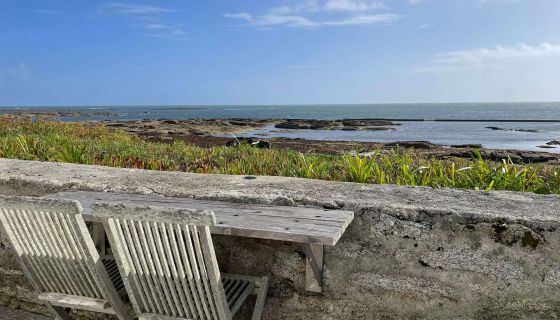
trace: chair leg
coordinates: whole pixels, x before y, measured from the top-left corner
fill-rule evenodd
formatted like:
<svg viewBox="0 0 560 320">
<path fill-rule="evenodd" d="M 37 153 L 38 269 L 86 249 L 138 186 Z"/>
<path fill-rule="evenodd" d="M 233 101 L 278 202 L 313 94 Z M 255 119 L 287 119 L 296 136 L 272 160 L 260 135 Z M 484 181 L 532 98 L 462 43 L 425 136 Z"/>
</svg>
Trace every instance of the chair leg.
<svg viewBox="0 0 560 320">
<path fill-rule="evenodd" d="M 264 307 L 265 300 L 267 295 L 268 287 L 268 277 L 262 277 L 262 278 L 259 284 L 259 290 L 258 292 L 252 317 L 252 320 L 259 320 L 261 319 Z"/>
</svg>

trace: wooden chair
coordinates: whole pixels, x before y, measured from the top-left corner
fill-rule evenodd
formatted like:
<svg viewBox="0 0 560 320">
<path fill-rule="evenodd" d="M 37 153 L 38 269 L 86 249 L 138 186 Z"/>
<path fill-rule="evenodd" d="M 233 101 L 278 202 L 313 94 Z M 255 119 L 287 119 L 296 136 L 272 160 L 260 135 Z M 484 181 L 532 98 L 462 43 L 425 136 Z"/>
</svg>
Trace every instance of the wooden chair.
<svg viewBox="0 0 560 320">
<path fill-rule="evenodd" d="M 93 215 L 102 219 L 126 288 L 135 311 L 141 320 L 155 319 L 170 320 L 195 319 L 230 320 L 250 293 L 256 293 L 257 297 L 252 319 L 259 320 L 261 316 L 268 287 L 268 278 L 220 274 L 209 229 L 216 222 L 213 211 L 192 209 L 176 209 L 157 207 L 140 207 L 111 204 L 93 204 Z"/>
<path fill-rule="evenodd" d="M 56 319 L 69 319 L 66 307 L 116 315 L 121 320 L 133 319 L 127 311 L 117 291 L 124 288 L 115 261 L 101 260 L 81 215 L 81 205 L 75 201 L 51 200 L 36 198 L 0 196 L 0 229 L 4 234 L 24 272 L 37 292 L 39 300 L 43 301 L 53 313 Z"/>
</svg>

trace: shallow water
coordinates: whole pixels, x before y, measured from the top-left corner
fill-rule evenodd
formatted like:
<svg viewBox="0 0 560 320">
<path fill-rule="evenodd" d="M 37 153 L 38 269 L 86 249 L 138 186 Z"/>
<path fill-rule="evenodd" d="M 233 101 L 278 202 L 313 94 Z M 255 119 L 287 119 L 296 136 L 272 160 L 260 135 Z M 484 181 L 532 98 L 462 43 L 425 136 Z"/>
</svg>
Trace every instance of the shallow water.
<svg viewBox="0 0 560 320">
<path fill-rule="evenodd" d="M 104 117 L 88 117 L 62 118 L 68 121 L 114 119 L 153 119 L 224 118 L 292 118 L 327 119 L 360 118 L 414 119 L 432 120 L 436 119 L 489 120 L 513 120 L 522 122 L 450 122 L 428 121 L 395 121 L 401 125 L 394 126 L 394 131 L 344 131 L 300 130 L 289 132 L 278 132 L 272 128 L 257 130 L 249 135 L 264 135 L 272 137 L 282 137 L 336 140 L 377 141 L 384 142 L 410 140 L 425 140 L 444 145 L 463 144 L 480 144 L 488 148 L 501 148 L 555 152 L 560 152 L 560 148 L 552 149 L 542 149 L 537 147 L 551 140 L 560 139 L 560 102 L 548 103 L 464 103 L 442 104 L 388 104 L 346 105 L 234 106 L 138 106 L 44 107 L 50 110 L 75 111 L 98 111 L 118 113 L 118 116 Z M 490 126 L 513 130 L 509 131 L 489 130 Z M 519 132 L 514 129 L 535 130 L 538 132 Z M 553 122 L 523 122 L 528 120 L 545 120 Z M 15 107 L 3 107 L 11 109 Z"/>
</svg>

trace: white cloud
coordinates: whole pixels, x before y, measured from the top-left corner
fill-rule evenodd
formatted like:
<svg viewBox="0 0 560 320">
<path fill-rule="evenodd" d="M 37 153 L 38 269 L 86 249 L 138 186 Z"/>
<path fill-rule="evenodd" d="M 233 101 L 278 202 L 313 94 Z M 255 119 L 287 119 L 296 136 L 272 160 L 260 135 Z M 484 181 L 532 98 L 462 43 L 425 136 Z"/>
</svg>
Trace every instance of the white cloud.
<svg viewBox="0 0 560 320">
<path fill-rule="evenodd" d="M 554 45 L 546 42 L 533 46 L 522 43 L 511 46 L 506 46 L 498 45 L 492 48 L 479 48 L 467 50 L 462 50 L 446 52 L 438 54 L 434 57 L 436 62 L 449 64 L 466 63 L 478 63 L 482 62 L 518 58 L 538 57 L 547 56 L 560 56 L 560 44 Z"/>
<path fill-rule="evenodd" d="M 328 0 L 324 5 L 324 10 L 339 11 L 355 11 L 360 12 L 386 8 L 382 2 L 377 1 L 365 0 Z"/>
<path fill-rule="evenodd" d="M 519 60 L 535 59 L 545 57 L 560 57 L 560 44 L 553 44 L 547 42 L 536 45 L 529 45 L 524 43 L 508 46 L 499 45 L 489 48 L 478 48 L 445 52 L 434 55 L 430 65 L 416 69 L 415 72 L 428 72 L 451 71 L 466 70 L 474 68 L 504 68 L 510 63 Z"/>
<path fill-rule="evenodd" d="M 425 23 L 420 25 L 419 24 L 418 29 L 428 29 L 434 27 L 434 25 L 433 24 Z"/>
<path fill-rule="evenodd" d="M 253 19 L 252 15 L 248 13 L 243 12 L 241 13 L 237 13 L 229 14 L 227 13 L 223 15 L 226 17 L 236 19 L 240 19 L 248 21 L 252 21 Z"/>
<path fill-rule="evenodd" d="M 481 3 L 479 4 L 494 3 L 510 3 L 521 2 L 524 0 L 473 0 L 476 2 Z M 412 5 L 414 5 L 420 3 L 430 1 L 428 0 L 408 0 L 408 3 Z"/>
<path fill-rule="evenodd" d="M 156 6 L 140 4 L 116 3 L 109 3 L 102 6 L 100 10 L 101 12 L 106 13 L 126 14 L 131 15 L 145 15 L 167 13 L 173 12 L 176 10 Z"/>
<path fill-rule="evenodd" d="M 257 27 L 273 27 L 277 26 L 301 28 L 314 28 L 330 26 L 354 26 L 361 25 L 384 24 L 390 24 L 402 18 L 402 15 L 392 14 L 371 14 L 355 15 L 332 20 L 312 20 L 303 16 L 289 15 L 266 14 L 258 16 L 253 16 L 249 13 L 241 12 L 243 13 L 225 14 L 226 17 L 231 18 L 240 19 L 248 22 L 250 26 Z"/>
<path fill-rule="evenodd" d="M 321 0 L 323 1 L 315 0 L 309 0 L 300 2 L 290 5 L 284 5 L 270 8 L 267 12 L 273 14 L 284 15 L 319 12 L 323 11 L 328 12 L 362 12 L 380 9 L 384 9 L 385 7 L 384 3 L 376 0 Z"/>
<path fill-rule="evenodd" d="M 301 2 L 291 5 L 284 5 L 270 8 L 267 13 L 282 15 L 298 14 L 302 13 L 317 12 L 322 10 L 322 5 L 316 0 L 309 0 Z"/>
<path fill-rule="evenodd" d="M 249 26 L 261 28 L 283 27 L 306 28 L 314 28 L 330 26 L 350 26 L 380 24 L 390 24 L 404 17 L 402 15 L 390 13 L 374 14 L 369 11 L 386 8 L 382 2 L 374 0 L 308 0 L 302 2 L 269 8 L 267 11 L 261 14 L 252 14 L 247 12 L 229 13 L 223 15 L 228 18 L 237 19 L 247 22 Z"/>
<path fill-rule="evenodd" d="M 151 37 L 167 38 L 171 39 L 180 40 L 186 40 L 190 39 L 187 34 L 187 32 L 182 29 L 183 25 L 177 24 L 179 25 L 173 25 L 158 23 L 151 23 L 143 25 L 143 29 L 146 31 L 145 35 Z"/>
<path fill-rule="evenodd" d="M 129 19 L 134 19 L 138 23 L 132 26 L 141 30 L 142 35 L 150 37 L 180 40 L 184 40 L 189 39 L 187 32 L 183 29 L 184 25 L 162 22 L 163 17 L 161 16 L 164 14 L 176 12 L 176 10 L 162 7 L 142 4 L 138 4 L 118 3 L 114 2 L 103 5 L 99 10 L 100 13 L 125 15 Z"/>
</svg>

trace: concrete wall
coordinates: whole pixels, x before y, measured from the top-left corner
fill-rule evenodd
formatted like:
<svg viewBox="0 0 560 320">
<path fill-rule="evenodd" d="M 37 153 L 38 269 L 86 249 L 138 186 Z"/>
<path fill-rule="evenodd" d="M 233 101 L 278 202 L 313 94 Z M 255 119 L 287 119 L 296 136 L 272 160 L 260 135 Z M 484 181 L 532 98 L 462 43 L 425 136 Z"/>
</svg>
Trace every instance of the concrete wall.
<svg viewBox="0 0 560 320">
<path fill-rule="evenodd" d="M 560 225 L 560 197 L 508 192 L 490 192 L 366 185 L 277 177 L 261 177 L 251 180 L 236 176 L 159 172 L 76 165 L 0 160 L 0 194 L 40 195 L 65 190 L 90 190 L 190 197 L 244 202 L 348 208 L 356 211 L 356 218 L 338 244 L 325 250 L 325 292 L 319 295 L 304 292 L 304 258 L 302 248 L 296 244 L 221 236 L 214 238 L 221 268 L 226 272 L 271 275 L 272 279 L 264 319 L 556 319 L 560 317 L 560 234 L 557 230 Z M 32 311 L 45 312 L 36 302 L 30 288 L 6 250 L 0 246 L 0 304 Z M 98 318 L 81 312 L 79 319 Z"/>
</svg>

